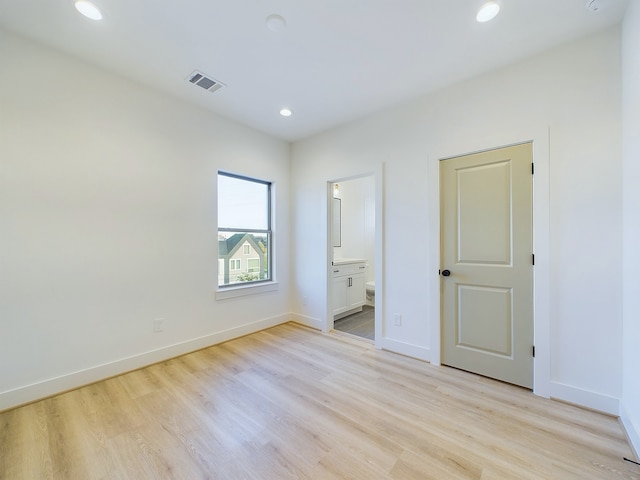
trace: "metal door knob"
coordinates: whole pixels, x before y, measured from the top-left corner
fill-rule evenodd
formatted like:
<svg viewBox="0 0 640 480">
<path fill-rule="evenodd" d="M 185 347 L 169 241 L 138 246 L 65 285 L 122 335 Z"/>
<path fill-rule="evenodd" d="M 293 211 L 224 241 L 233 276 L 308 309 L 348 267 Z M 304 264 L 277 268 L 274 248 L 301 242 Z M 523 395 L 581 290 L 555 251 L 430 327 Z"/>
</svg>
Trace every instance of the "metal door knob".
<svg viewBox="0 0 640 480">
<path fill-rule="evenodd" d="M 441 272 L 441 274 L 442 276 L 447 277 L 451 275 L 451 274 L 450 270 L 446 269 Z"/>
</svg>

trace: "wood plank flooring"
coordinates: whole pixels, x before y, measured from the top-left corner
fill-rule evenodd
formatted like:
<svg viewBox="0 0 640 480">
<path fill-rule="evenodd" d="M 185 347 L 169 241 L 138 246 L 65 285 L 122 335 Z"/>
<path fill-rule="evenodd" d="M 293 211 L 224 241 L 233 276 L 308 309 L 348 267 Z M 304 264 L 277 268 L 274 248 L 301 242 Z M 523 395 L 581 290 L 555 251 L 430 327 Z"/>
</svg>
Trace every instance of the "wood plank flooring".
<svg viewBox="0 0 640 480">
<path fill-rule="evenodd" d="M 0 414 L 0 478 L 8 480 L 33 479 L 319 479 L 640 479 L 640 467 L 622 460 L 632 455 L 617 419 L 532 395 L 529 391 L 444 367 L 438 367 L 377 349 L 368 343 L 337 335 L 326 335 L 292 324 L 286 324 Z"/>
</svg>

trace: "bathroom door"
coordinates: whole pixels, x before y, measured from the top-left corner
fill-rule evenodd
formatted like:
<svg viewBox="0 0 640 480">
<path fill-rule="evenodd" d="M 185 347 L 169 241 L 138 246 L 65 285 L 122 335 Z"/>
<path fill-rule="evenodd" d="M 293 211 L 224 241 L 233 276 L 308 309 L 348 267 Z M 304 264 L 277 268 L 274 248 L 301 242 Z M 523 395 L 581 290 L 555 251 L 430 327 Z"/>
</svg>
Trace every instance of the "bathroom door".
<svg viewBox="0 0 640 480">
<path fill-rule="evenodd" d="M 440 161 L 441 216 L 442 363 L 451 366 L 526 387 L 533 388 L 533 289 L 532 144 L 529 143 Z"/>
</svg>

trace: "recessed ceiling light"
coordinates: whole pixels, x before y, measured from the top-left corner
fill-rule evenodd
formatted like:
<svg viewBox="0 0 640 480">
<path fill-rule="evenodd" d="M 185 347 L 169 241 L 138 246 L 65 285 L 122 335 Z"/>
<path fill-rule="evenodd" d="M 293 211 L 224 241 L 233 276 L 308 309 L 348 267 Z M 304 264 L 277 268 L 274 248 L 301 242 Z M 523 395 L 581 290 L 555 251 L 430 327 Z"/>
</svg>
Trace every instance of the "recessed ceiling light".
<svg viewBox="0 0 640 480">
<path fill-rule="evenodd" d="M 495 1 L 491 1 L 484 4 L 478 12 L 476 18 L 477 21 L 481 23 L 487 22 L 491 20 L 499 13 L 500 9 L 500 5 Z"/>
<path fill-rule="evenodd" d="M 77 0 L 75 3 L 75 7 L 82 15 L 93 20 L 102 20 L 102 15 L 99 9 L 92 3 L 88 1 L 84 0 Z"/>
<path fill-rule="evenodd" d="M 274 32 L 282 32 L 286 27 L 286 22 L 285 18 L 281 16 L 276 14 L 272 14 L 267 17 L 266 20 L 267 27 Z"/>
<path fill-rule="evenodd" d="M 290 117 L 293 113 L 293 111 L 291 109 L 287 108 L 282 108 L 279 113 L 280 113 L 281 116 L 286 117 Z"/>
</svg>

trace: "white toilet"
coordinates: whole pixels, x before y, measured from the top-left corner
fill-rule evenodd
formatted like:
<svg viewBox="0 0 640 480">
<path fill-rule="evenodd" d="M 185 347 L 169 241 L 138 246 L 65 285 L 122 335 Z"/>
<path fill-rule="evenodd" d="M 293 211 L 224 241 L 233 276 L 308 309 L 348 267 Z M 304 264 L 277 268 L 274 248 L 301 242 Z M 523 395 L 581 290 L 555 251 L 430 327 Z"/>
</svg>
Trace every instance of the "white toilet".
<svg viewBox="0 0 640 480">
<path fill-rule="evenodd" d="M 371 282 L 366 282 L 365 286 L 367 301 L 367 302 L 374 306 L 375 288 L 375 282 L 373 281 L 369 281 Z"/>
</svg>

